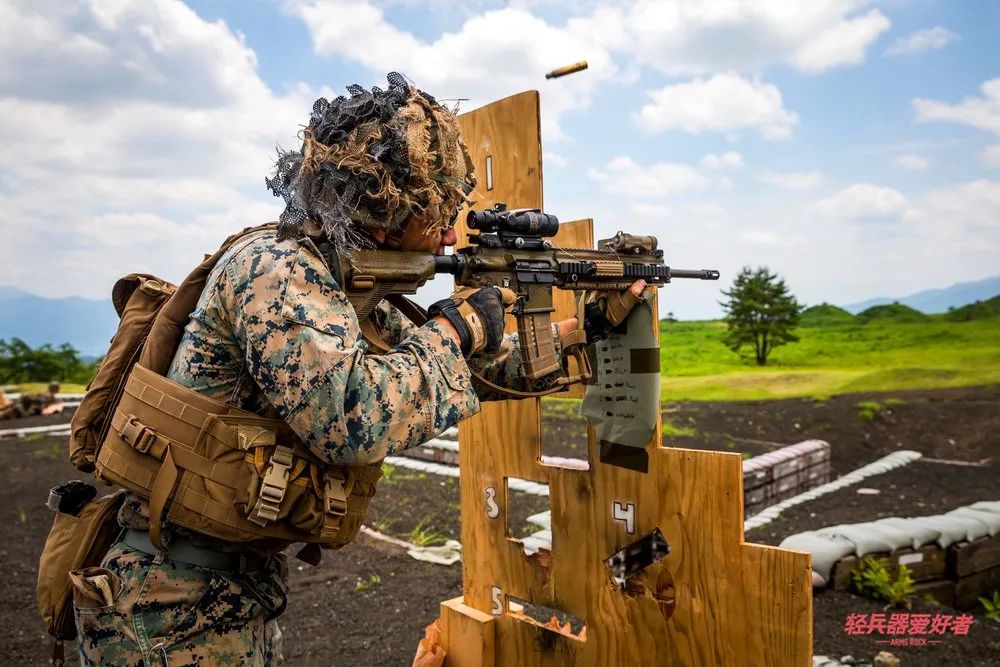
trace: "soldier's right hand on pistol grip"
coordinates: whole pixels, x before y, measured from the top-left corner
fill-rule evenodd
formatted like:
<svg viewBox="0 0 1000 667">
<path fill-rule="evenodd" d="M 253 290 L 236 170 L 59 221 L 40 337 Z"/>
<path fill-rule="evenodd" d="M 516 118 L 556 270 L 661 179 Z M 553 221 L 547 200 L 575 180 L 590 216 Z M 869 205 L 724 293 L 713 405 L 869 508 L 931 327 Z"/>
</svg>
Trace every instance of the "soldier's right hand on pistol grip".
<svg viewBox="0 0 1000 667">
<path fill-rule="evenodd" d="M 462 351 L 466 356 L 482 351 L 493 353 L 500 351 L 504 330 L 504 312 L 516 299 L 516 295 L 508 289 L 489 286 L 482 288 L 461 288 L 450 297 L 432 304 L 427 313 L 432 317 L 441 315 L 454 327 L 459 337 Z"/>
</svg>

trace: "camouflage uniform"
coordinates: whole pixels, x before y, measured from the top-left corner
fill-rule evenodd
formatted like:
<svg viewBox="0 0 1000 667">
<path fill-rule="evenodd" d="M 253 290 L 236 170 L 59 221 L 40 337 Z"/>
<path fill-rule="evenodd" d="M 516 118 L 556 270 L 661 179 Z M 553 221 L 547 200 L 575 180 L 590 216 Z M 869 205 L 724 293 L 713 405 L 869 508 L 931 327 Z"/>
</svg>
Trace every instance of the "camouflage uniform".
<svg viewBox="0 0 1000 667">
<path fill-rule="evenodd" d="M 372 463 L 422 443 L 478 411 L 480 398 L 470 381 L 470 363 L 492 381 L 517 387 L 521 359 L 515 337 L 506 338 L 499 355 L 465 361 L 453 339 L 434 321 L 416 328 L 386 303 L 379 307 L 379 322 L 392 351 L 383 355 L 368 355 L 354 311 L 318 249 L 310 241 L 277 240 L 273 231 L 259 231 L 240 241 L 224 255 L 211 274 L 169 370 L 168 377 L 203 394 L 255 413 L 285 419 L 317 456 L 330 463 L 352 465 Z M 270 570 L 250 580 L 172 561 L 156 564 L 154 557 L 118 543 L 101 565 L 123 581 L 121 593 L 114 607 L 76 610 L 83 660 L 89 664 L 188 664 L 201 661 L 231 664 L 272 664 L 281 661 L 280 634 L 275 621 L 266 621 L 265 607 L 258 602 L 262 594 L 276 607 L 285 578 L 283 554 L 274 560 Z M 136 495 L 128 497 L 118 518 L 126 528 L 148 529 L 148 503 Z M 238 546 L 200 536 L 213 550 L 232 551 Z M 172 532 L 192 536 L 178 526 Z"/>
</svg>

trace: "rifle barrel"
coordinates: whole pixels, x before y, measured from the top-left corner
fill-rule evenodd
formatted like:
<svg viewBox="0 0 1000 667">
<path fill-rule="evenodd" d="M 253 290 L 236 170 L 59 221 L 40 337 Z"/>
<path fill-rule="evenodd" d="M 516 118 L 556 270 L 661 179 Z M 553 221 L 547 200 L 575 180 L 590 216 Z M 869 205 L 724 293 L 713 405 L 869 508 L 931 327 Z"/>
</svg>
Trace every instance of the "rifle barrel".
<svg viewBox="0 0 1000 667">
<path fill-rule="evenodd" d="M 672 269 L 669 270 L 669 275 L 671 279 L 676 278 L 682 278 L 706 280 L 718 280 L 720 276 L 719 271 L 706 269 L 700 270 L 694 270 Z"/>
</svg>

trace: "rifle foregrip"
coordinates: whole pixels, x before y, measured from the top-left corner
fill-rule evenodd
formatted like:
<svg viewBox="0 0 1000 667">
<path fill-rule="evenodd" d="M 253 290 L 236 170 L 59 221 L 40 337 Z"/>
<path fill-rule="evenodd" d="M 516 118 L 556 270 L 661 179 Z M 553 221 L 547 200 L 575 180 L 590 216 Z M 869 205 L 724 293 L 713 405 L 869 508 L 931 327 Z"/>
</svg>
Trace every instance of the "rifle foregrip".
<svg viewBox="0 0 1000 667">
<path fill-rule="evenodd" d="M 527 380 L 535 380 L 560 370 L 561 365 L 556 355 L 551 325 L 551 312 L 544 312 L 517 316 L 517 323 L 524 375 Z"/>
</svg>

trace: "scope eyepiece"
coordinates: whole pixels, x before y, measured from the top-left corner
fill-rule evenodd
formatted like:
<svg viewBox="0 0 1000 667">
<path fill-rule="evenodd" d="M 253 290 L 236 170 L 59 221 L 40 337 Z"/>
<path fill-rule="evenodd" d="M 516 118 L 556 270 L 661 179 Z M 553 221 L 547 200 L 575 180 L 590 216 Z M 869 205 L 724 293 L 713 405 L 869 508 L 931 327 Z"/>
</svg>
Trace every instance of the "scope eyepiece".
<svg viewBox="0 0 1000 667">
<path fill-rule="evenodd" d="M 470 210 L 467 216 L 467 227 L 486 233 L 497 233 L 503 236 L 511 235 L 545 237 L 551 237 L 556 235 L 559 229 L 559 222 L 557 217 L 543 212 L 537 209 L 506 210 L 499 207 L 482 211 Z"/>
</svg>

